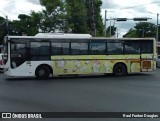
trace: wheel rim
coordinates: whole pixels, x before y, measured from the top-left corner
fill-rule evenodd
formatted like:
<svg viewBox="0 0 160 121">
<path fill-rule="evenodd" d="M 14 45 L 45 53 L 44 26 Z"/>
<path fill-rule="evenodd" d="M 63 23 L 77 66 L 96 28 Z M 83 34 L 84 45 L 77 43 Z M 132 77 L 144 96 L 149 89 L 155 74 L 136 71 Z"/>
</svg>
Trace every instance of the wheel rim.
<svg viewBox="0 0 160 121">
<path fill-rule="evenodd" d="M 122 76 L 126 75 L 126 69 L 124 65 L 120 64 L 116 64 L 113 70 L 114 75 L 117 76 Z"/>
<path fill-rule="evenodd" d="M 45 75 L 45 70 L 44 69 L 40 69 L 38 73 L 39 76 L 41 77 Z"/>
<path fill-rule="evenodd" d="M 117 69 L 117 73 L 120 73 L 118 74 L 122 73 L 122 69 L 123 71 L 122 67 L 120 67 Z"/>
</svg>

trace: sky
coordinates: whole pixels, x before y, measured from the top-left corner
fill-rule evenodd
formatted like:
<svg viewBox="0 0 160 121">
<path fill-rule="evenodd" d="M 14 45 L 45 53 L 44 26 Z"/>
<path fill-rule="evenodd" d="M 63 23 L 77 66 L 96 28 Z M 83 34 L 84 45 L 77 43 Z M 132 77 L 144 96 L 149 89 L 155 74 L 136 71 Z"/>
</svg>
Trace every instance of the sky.
<svg viewBox="0 0 160 121">
<path fill-rule="evenodd" d="M 139 17 L 139 18 L 143 17 L 152 18 L 147 21 L 152 23 L 157 24 L 157 14 L 159 14 L 160 12 L 160 0 L 102 0 L 103 4 L 101 7 L 101 14 L 104 21 L 105 19 L 105 9 L 107 12 L 107 19 L 120 18 L 126 18 L 130 19 Z M 7 16 L 9 20 L 17 20 L 19 14 L 27 14 L 29 15 L 32 10 L 36 12 L 41 11 L 45 8 L 41 6 L 39 2 L 39 0 L 0 0 L 0 16 L 4 17 Z M 115 25 L 116 28 L 117 26 L 118 32 L 118 37 L 122 37 L 127 31 L 135 26 L 137 22 L 132 20 L 123 21 L 119 22 L 115 22 L 112 20 L 108 20 L 110 21 L 106 21 L 106 28 L 111 25 Z"/>
</svg>

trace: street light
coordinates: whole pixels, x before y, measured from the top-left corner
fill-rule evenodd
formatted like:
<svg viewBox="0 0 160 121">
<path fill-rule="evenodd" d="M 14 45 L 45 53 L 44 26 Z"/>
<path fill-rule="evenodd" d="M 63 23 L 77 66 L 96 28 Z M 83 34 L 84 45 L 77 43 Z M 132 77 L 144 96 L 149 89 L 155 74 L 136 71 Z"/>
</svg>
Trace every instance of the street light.
<svg viewBox="0 0 160 121">
<path fill-rule="evenodd" d="M 156 39 L 158 43 L 158 37 L 159 39 L 158 35 L 159 37 L 158 30 L 159 32 L 158 27 L 159 15 L 159 13 L 156 14 L 151 12 L 147 12 L 151 14 L 157 15 L 157 20 L 156 33 Z"/>
<path fill-rule="evenodd" d="M 7 36 L 9 34 L 8 29 L 8 17 L 4 12 L 0 11 L 0 12 L 4 14 L 6 23 L 7 31 Z"/>
</svg>

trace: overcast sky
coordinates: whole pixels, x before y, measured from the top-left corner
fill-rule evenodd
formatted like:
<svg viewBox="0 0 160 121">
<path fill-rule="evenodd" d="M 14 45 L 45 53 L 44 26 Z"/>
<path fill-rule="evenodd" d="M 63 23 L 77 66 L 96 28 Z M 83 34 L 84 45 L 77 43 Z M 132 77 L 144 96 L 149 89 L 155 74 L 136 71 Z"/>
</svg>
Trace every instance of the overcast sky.
<svg viewBox="0 0 160 121">
<path fill-rule="evenodd" d="M 107 10 L 107 17 L 108 19 L 113 18 L 132 18 L 130 19 L 137 17 L 144 17 L 153 18 L 148 20 L 148 22 L 152 22 L 152 23 L 156 24 L 157 20 L 157 13 L 160 13 L 160 0 L 101 0 L 103 1 L 102 10 L 102 14 L 103 20 L 105 15 L 105 10 Z M 37 12 L 43 10 L 41 9 L 45 9 L 40 5 L 39 0 L 0 0 L 0 16 L 5 17 L 6 14 L 10 20 L 19 19 L 17 18 L 19 14 L 28 14 L 29 16 L 30 11 L 33 10 Z M 126 33 L 129 29 L 134 27 L 137 22 L 130 20 L 123 22 L 115 22 L 115 25 L 118 29 L 119 37 L 123 37 L 121 36 Z M 112 26 L 114 23 L 113 21 L 109 22 L 108 20 L 107 25 L 108 27 L 111 23 Z"/>
</svg>

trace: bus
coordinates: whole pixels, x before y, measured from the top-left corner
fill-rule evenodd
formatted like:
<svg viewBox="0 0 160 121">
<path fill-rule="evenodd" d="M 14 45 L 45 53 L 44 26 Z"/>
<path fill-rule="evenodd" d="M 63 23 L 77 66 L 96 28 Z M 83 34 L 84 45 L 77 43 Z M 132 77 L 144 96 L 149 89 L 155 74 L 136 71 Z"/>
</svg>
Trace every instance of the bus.
<svg viewBox="0 0 160 121">
<path fill-rule="evenodd" d="M 160 42 L 157 42 L 156 46 L 157 48 L 157 55 L 160 56 Z"/>
<path fill-rule="evenodd" d="M 80 34 L 76 35 L 72 34 L 46 35 L 41 34 L 36 36 L 6 36 L 4 40 L 4 74 L 10 77 L 28 77 L 47 78 L 53 76 L 71 75 L 98 74 L 109 74 L 111 73 L 115 76 L 124 76 L 128 74 L 153 71 L 156 70 L 156 56 L 157 58 L 156 49 L 156 42 L 154 38 L 120 38 L 92 37 L 89 35 Z"/>
</svg>

